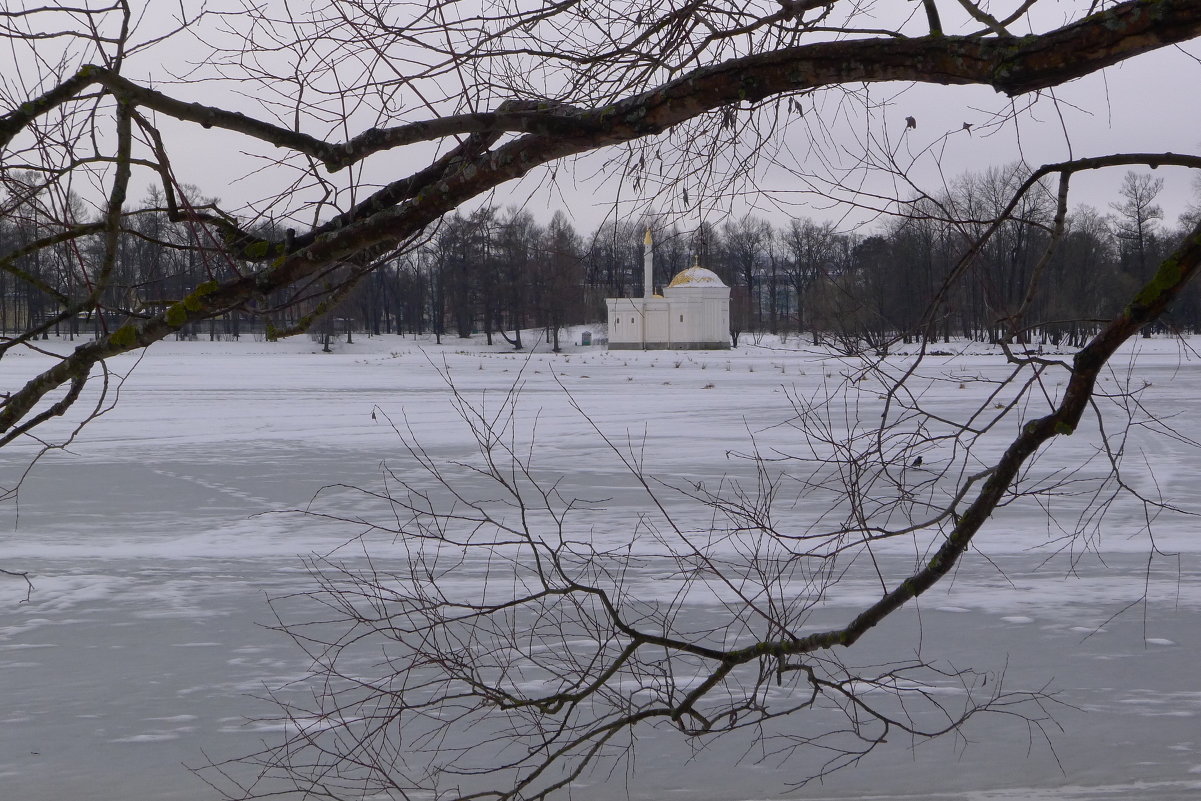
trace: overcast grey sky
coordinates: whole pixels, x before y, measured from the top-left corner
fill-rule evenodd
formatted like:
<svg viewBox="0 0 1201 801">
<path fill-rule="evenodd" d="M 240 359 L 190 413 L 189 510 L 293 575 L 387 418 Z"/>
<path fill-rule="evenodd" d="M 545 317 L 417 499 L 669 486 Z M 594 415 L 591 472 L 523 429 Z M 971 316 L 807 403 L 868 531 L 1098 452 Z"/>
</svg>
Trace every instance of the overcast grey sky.
<svg viewBox="0 0 1201 801">
<path fill-rule="evenodd" d="M 872 86 L 871 100 L 882 104 L 870 121 L 856 115 L 854 105 L 834 95 L 821 96 L 805 113 L 820 116 L 827 128 L 823 156 L 849 166 L 864 156 L 866 138 L 873 137 L 872 149 L 895 152 L 918 186 L 931 194 L 966 171 L 1004 165 L 1023 157 L 1030 165 L 1124 151 L 1201 151 L 1201 104 L 1196 103 L 1197 86 L 1201 84 L 1200 47 L 1195 44 L 1149 54 L 1055 90 L 1056 103 L 1046 96 L 1030 111 L 990 130 L 989 120 L 1013 108 L 1007 99 L 984 87 Z M 295 176 L 270 165 L 275 152 L 243 137 L 161 119 L 179 179 L 236 207 L 275 193 Z M 547 189 L 547 172 L 541 171 L 484 199 L 498 204 L 525 203 L 539 219 L 547 220 L 556 208 L 564 208 L 585 231 L 607 217 L 637 209 L 646 196 L 602 166 L 612 152 L 587 157 L 555 169 L 554 188 Z M 795 120 L 779 142 L 778 164 L 762 164 L 754 186 L 767 191 L 693 208 L 679 220 L 687 228 L 704 219 L 719 224 L 732 208 L 735 215 L 751 208 L 777 220 L 788 214 L 842 220 L 845 210 L 804 192 L 806 183 L 787 170 L 810 171 L 818 161 L 810 157 L 814 130 L 810 120 Z M 233 83 L 174 84 L 169 79 L 194 67 L 212 33 L 209 27 L 195 40 L 180 38 L 131 60 L 126 75 L 150 82 L 178 98 L 222 105 L 261 116 L 264 93 L 252 85 Z M 433 147 L 419 144 L 401 152 L 372 156 L 359 178 L 376 183 L 394 179 L 428 162 Z M 1073 178 L 1073 205 L 1087 203 L 1105 211 L 1115 197 L 1124 169 Z M 1171 223 L 1194 195 L 1193 178 L 1182 170 L 1161 168 L 1165 183 L 1160 201 Z M 850 171 L 845 180 L 868 191 L 907 194 L 914 191 L 882 175 Z M 154 3 L 140 35 L 149 36 L 179 12 L 175 3 Z M 1063 18 L 1065 3 L 1041 4 L 1052 23 Z M 217 10 L 239 8 L 237 0 L 214 0 L 207 5 Z M 142 193 L 154 177 L 147 172 L 135 179 L 136 195 Z M 235 34 L 242 21 L 236 16 L 222 20 Z M 682 205 L 671 192 L 655 205 Z M 845 218 L 847 225 L 871 216 L 859 211 Z M 914 130 L 904 128 L 909 115 L 918 122 Z M 947 3 L 948 27 L 956 4 Z M 891 7 L 911 11 L 914 3 Z"/>
</svg>

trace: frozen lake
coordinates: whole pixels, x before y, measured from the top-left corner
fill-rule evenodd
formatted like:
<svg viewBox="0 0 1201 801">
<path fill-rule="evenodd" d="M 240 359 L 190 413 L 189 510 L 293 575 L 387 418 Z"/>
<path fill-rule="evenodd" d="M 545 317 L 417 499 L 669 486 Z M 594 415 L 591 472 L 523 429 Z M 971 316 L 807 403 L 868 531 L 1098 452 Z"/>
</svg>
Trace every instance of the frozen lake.
<svg viewBox="0 0 1201 801">
<path fill-rule="evenodd" d="M 286 638 L 264 627 L 272 621 L 265 599 L 310 586 L 300 555 L 333 552 L 357 533 L 352 526 L 279 512 L 302 507 L 325 485 L 374 486 L 383 462 L 404 475 L 413 470 L 384 416 L 407 423 L 436 459 L 449 462 L 470 452 L 469 435 L 450 420 L 445 383 L 433 365 L 445 366 L 465 397 L 491 405 L 521 375 L 522 408 L 538 415 L 538 466 L 579 496 L 608 495 L 615 536 L 644 509 L 621 469 L 567 401 L 564 386 L 607 435 L 643 443 L 650 473 L 710 485 L 737 466 L 725 454 L 747 449 L 748 431 L 762 444 L 785 447 L 791 399 L 837 383 L 846 366 L 817 352 L 746 347 L 730 353 L 607 353 L 600 348 L 529 356 L 456 343 L 422 348 L 402 338 L 366 338 L 326 355 L 308 341 L 277 343 L 168 342 L 153 348 L 128 376 L 116 407 L 89 425 L 67 451 L 49 453 L 26 476 L 17 501 L 0 507 L 0 567 L 30 572 L 35 587 L 27 604 L 20 580 L 0 578 L 0 797 L 26 800 L 158 801 L 213 798 L 213 792 L 183 767 L 250 751 L 277 732 L 246 721 L 272 712 L 256 695 L 303 675 L 307 661 Z M 1155 559 L 1137 507 L 1114 509 L 1092 550 L 1077 560 L 1041 545 L 1057 536 L 1036 506 L 1016 504 L 992 520 L 953 577 L 857 644 L 864 663 L 914 655 L 1005 674 L 1007 686 L 1057 692 L 1051 750 L 1020 718 L 994 714 L 973 719 L 963 735 L 920 746 L 898 737 L 857 766 L 795 792 L 799 798 L 1092 799 L 1193 799 L 1201 792 L 1201 541 L 1196 518 L 1166 513 L 1155 521 Z M 743 761 L 734 747 L 691 754 L 666 732 L 646 731 L 633 769 L 587 774 L 572 797 L 601 799 L 681 797 L 733 801 L 776 797 L 806 764 Z M 1201 434 L 1201 363 L 1170 342 L 1143 342 L 1136 382 L 1150 382 L 1141 400 L 1195 439 Z M 1145 459 L 1156 471 L 1129 478 L 1195 513 L 1201 452 L 1183 442 L 1146 436 Z M 1005 370 L 997 354 L 975 352 L 933 359 L 931 369 L 952 379 L 930 387 L 928 401 L 949 407 L 978 401 L 968 380 Z M 851 576 L 821 615 L 836 624 L 877 593 L 870 581 Z M 11 487 L 27 464 L 28 449 L 0 452 L 0 486 Z M 1070 464 L 1090 447 L 1083 437 L 1055 444 L 1040 465 Z M 0 362 L 6 378 L 36 370 L 43 357 L 15 354 Z M 354 511 L 357 500 L 349 490 L 332 489 L 322 495 L 321 510 Z M 382 564 L 399 557 L 384 542 L 374 554 Z M 662 575 L 631 576 L 651 593 Z M 133 358 L 113 362 L 115 371 L 131 370 Z"/>
</svg>

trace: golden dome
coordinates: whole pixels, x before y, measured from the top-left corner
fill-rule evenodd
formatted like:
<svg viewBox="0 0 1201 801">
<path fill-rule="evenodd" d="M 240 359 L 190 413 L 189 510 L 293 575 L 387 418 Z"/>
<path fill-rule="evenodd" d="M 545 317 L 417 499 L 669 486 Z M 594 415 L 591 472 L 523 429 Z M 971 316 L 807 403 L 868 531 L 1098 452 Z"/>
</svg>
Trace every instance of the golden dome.
<svg viewBox="0 0 1201 801">
<path fill-rule="evenodd" d="M 678 273 L 670 282 L 669 287 L 724 287 L 725 285 L 716 273 L 706 268 L 698 266 L 692 266 Z"/>
</svg>

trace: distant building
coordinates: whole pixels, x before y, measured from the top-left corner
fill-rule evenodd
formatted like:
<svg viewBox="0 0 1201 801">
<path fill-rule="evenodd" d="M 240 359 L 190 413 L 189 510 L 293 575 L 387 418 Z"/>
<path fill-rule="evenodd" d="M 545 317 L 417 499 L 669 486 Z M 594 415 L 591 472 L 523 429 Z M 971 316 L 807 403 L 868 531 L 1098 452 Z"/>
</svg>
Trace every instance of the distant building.
<svg viewBox="0 0 1201 801">
<path fill-rule="evenodd" d="M 711 270 L 695 265 L 678 273 L 660 295 L 653 294 L 652 234 L 647 230 L 644 242 L 644 298 L 611 298 L 606 300 L 610 349 L 728 349 L 730 345 L 730 288 Z"/>
</svg>

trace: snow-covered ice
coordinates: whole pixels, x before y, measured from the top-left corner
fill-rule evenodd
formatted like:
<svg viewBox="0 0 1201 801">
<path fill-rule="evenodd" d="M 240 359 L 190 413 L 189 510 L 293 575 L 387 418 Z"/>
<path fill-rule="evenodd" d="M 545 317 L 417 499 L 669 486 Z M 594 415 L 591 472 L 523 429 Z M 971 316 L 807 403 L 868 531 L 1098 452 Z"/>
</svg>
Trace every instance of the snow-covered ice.
<svg viewBox="0 0 1201 801">
<path fill-rule="evenodd" d="M 182 766 L 248 752 L 277 733 L 260 694 L 305 674 L 305 658 L 274 631 L 264 599 L 308 586 L 300 555 L 334 552 L 359 533 L 353 526 L 292 514 L 330 484 L 374 486 L 383 462 L 401 472 L 413 470 L 388 420 L 411 431 L 434 457 L 449 463 L 470 451 L 471 439 L 451 418 L 444 371 L 466 398 L 495 410 L 515 381 L 536 440 L 538 466 L 579 496 L 612 496 L 593 536 L 622 538 L 640 510 L 636 496 L 619 490 L 625 472 L 567 399 L 568 393 L 610 439 L 635 446 L 652 474 L 711 487 L 739 465 L 727 455 L 749 450 L 748 439 L 787 449 L 792 402 L 836 387 L 854 365 L 813 348 L 746 345 L 732 352 L 613 352 L 576 346 L 564 354 L 522 354 L 449 339 L 441 346 L 399 337 L 361 338 L 326 355 L 310 342 L 167 342 L 110 364 L 125 379 L 116 407 L 91 423 L 67 451 L 47 453 L 24 480 L 17 503 L 0 507 L 0 567 L 30 572 L 35 587 L 27 604 L 20 580 L 0 578 L 0 798 L 165 801 L 211 798 L 211 791 Z M 1140 506 L 1115 507 L 1087 551 L 1056 550 L 1059 536 L 1036 503 L 1000 509 L 955 574 L 898 619 L 863 638 L 863 651 L 899 659 L 921 652 L 956 665 L 1005 672 L 1008 686 L 1057 692 L 1055 753 L 1020 720 L 997 716 L 974 720 L 964 735 L 912 749 L 900 738 L 852 769 L 798 792 L 804 798 L 951 799 L 1114 798 L 1186 799 L 1201 794 L 1201 697 L 1196 678 L 1201 646 L 1201 545 L 1195 518 L 1165 511 L 1154 520 L 1154 552 Z M 734 764 L 740 754 L 693 755 L 659 735 L 644 741 L 632 775 L 589 774 L 574 797 L 654 799 L 674 791 L 717 801 L 773 797 L 803 771 L 786 763 Z M 1195 438 L 1201 430 L 1201 363 L 1170 340 L 1140 341 L 1136 386 L 1148 382 L 1141 401 Z M 1181 440 L 1136 438 L 1126 459 L 1151 465 L 1126 477 L 1141 489 L 1195 513 L 1201 451 Z M 923 385 L 926 406 L 951 410 L 980 401 L 987 389 L 970 381 L 1002 370 L 998 354 L 976 347 L 929 360 L 942 379 Z M 1036 465 L 1046 472 L 1086 459 L 1093 445 L 1083 432 L 1054 444 Z M 849 581 L 824 615 L 836 621 L 879 594 L 870 583 Z M 0 362 L 9 386 L 47 363 L 42 356 L 17 352 Z M 0 451 L 0 486 L 12 486 L 32 451 L 25 446 Z M 353 514 L 358 498 L 336 486 L 317 498 L 321 510 Z M 674 592 L 662 575 L 629 579 L 647 598 Z M 1101 387 L 1124 385 L 1123 361 Z"/>
</svg>

